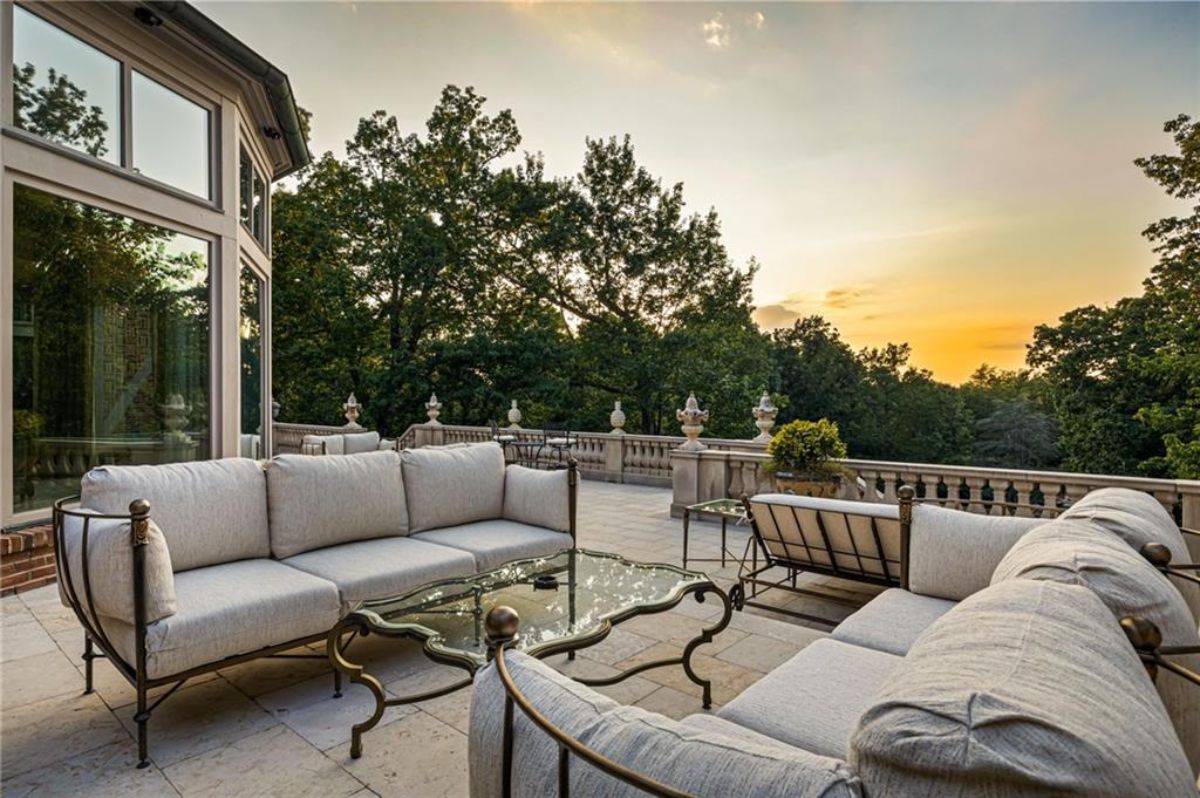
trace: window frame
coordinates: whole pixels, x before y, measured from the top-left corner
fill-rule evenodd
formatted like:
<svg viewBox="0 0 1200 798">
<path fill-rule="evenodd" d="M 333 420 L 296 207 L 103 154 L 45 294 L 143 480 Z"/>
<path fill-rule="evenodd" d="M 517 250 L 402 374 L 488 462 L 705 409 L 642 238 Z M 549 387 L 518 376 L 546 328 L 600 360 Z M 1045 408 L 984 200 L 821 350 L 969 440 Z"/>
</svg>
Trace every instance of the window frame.
<svg viewBox="0 0 1200 798">
<path fill-rule="evenodd" d="M 238 367 L 239 379 L 237 383 L 239 422 L 239 435 L 244 433 L 241 429 L 241 412 L 243 398 L 241 392 L 241 369 L 240 332 L 241 312 L 240 293 L 242 276 L 248 272 L 258 281 L 259 291 L 259 337 L 260 359 L 259 377 L 260 387 L 260 422 L 262 427 L 261 438 L 262 451 L 268 458 L 272 450 L 274 421 L 271 411 L 272 402 L 270 365 L 271 361 L 269 346 L 270 314 L 270 275 L 266 273 L 250 258 L 243 254 L 238 260 L 239 305 L 238 309 L 239 345 Z"/>
</svg>

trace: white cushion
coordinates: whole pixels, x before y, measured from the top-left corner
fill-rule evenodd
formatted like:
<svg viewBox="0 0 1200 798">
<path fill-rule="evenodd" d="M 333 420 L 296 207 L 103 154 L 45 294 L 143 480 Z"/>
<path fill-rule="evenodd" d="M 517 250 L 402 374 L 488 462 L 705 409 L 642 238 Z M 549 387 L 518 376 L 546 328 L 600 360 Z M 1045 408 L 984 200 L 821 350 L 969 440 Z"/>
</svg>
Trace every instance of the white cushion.
<svg viewBox="0 0 1200 798">
<path fill-rule="evenodd" d="M 271 460 L 266 469 L 270 512 L 271 549 L 275 557 L 283 559 L 310 550 L 358 540 L 407 534 L 407 509 L 399 456 L 394 452 L 372 451 L 355 455 L 333 455 L 325 457 L 308 457 L 300 455 L 282 455 Z"/>
<path fill-rule="evenodd" d="M 96 518 L 86 519 L 87 529 L 88 578 L 85 585 L 82 565 L 83 535 L 86 520 L 72 515 L 62 515 L 64 551 L 58 553 L 69 569 L 70 586 L 82 609 L 91 607 L 87 589 L 89 585 L 96 613 L 131 624 L 135 623 L 135 609 L 133 588 L 133 552 L 131 522 L 122 520 Z M 165 538 L 152 519 L 148 528 L 144 575 L 146 622 L 150 623 L 175 613 L 177 608 L 174 576 Z M 60 579 L 59 592 L 64 604 L 68 607 L 67 586 Z M 90 509 L 80 509 L 74 512 L 94 514 Z M 91 613 L 84 612 L 92 620 Z"/>
<path fill-rule="evenodd" d="M 239 437 L 239 457 L 255 459 L 262 459 L 261 442 L 261 437 L 256 434 L 241 434 Z"/>
<path fill-rule="evenodd" d="M 102 466 L 85 473 L 81 483 L 81 504 L 102 513 L 125 514 L 134 499 L 144 499 L 150 502 L 150 516 L 160 528 L 166 541 L 174 572 L 237 560 L 269 556 L 270 548 L 267 514 L 266 480 L 260 465 L 252 459 L 227 458 L 216 460 L 148 466 Z"/>
<path fill-rule="evenodd" d="M 849 741 L 861 715 L 872 705 L 874 696 L 901 661 L 901 657 L 829 639 L 822 639 L 814 642 L 751 686 L 718 711 L 718 716 L 770 737 L 817 754 L 844 759 L 848 753 Z"/>
<path fill-rule="evenodd" d="M 347 433 L 343 435 L 343 445 L 345 454 L 353 454 L 379 450 L 380 438 L 379 433 L 374 431 L 367 431 L 359 433 Z"/>
<path fill-rule="evenodd" d="M 377 448 L 380 450 L 389 450 L 396 451 L 396 441 L 393 439 L 385 439 L 380 440 Z"/>
<path fill-rule="evenodd" d="M 966 599 L 929 627 L 899 664 L 864 715 L 852 739 L 850 760 L 869 795 L 1029 798 L 1051 795 L 1102 798 L 1193 795 L 1196 783 L 1147 672 L 1111 614 L 1091 589 L 1052 582 L 1017 579 L 997 584 Z"/>
<path fill-rule="evenodd" d="M 389 537 L 349 543 L 310 551 L 285 559 L 285 564 L 337 584 L 341 599 L 343 612 L 349 611 L 356 602 L 396 596 L 431 582 L 470 575 L 475 572 L 475 559 L 469 552 L 405 537 Z"/>
<path fill-rule="evenodd" d="M 916 504 L 913 509 L 909 554 L 908 589 L 914 593 L 952 600 L 960 600 L 988 586 L 996 566 L 1013 544 L 1027 531 L 1046 522 L 1042 519 L 996 515 L 983 515 L 926 504 Z"/>
<path fill-rule="evenodd" d="M 926 628 L 952 608 L 956 602 L 917 594 L 897 587 L 885 591 L 841 622 L 830 635 L 835 640 L 900 656 L 905 655 L 913 643 Z"/>
<path fill-rule="evenodd" d="M 333 455 L 345 454 L 345 442 L 343 434 L 322 435 L 309 434 L 303 435 L 301 453 L 308 455 L 320 455 L 324 454 Z"/>
<path fill-rule="evenodd" d="M 1189 610 L 1179 592 L 1166 577 L 1119 538 L 1080 520 L 1060 520 L 1038 527 L 1018 541 L 1001 562 L 993 576 L 993 584 L 1017 578 L 1053 581 L 1086 586 L 1100 598 L 1118 620 L 1127 615 L 1143 617 L 1159 626 L 1165 646 L 1200 646 L 1200 638 Z M 1174 674 L 1162 673 L 1155 684 L 1194 770 L 1200 772 L 1200 689 Z M 1200 654 L 1172 658 L 1200 673 Z"/>
<path fill-rule="evenodd" d="M 566 469 L 550 470 L 538 470 L 516 465 L 511 465 L 506 468 L 503 507 L 503 517 L 509 520 L 562 532 L 568 532 L 570 528 L 569 492 L 569 473 Z"/>
<path fill-rule="evenodd" d="M 338 590 L 334 584 L 270 559 L 255 559 L 207 567 L 176 574 L 178 612 L 147 627 L 147 665 L 150 678 L 165 677 L 229 657 L 319 634 L 332 628 L 339 618 Z M 104 627 L 124 660 L 134 662 L 134 627 L 111 619 Z"/>
<path fill-rule="evenodd" d="M 415 538 L 440 545 L 448 546 L 468 552 L 475 557 L 477 571 L 489 571 L 511 561 L 552 555 L 573 546 L 572 538 L 567 534 L 505 520 L 491 520 L 433 530 L 416 534 Z"/>
<path fill-rule="evenodd" d="M 483 443 L 406 449 L 401 455 L 411 528 L 414 532 L 502 517 L 504 500 L 505 466 L 503 451 L 496 443 Z"/>
</svg>

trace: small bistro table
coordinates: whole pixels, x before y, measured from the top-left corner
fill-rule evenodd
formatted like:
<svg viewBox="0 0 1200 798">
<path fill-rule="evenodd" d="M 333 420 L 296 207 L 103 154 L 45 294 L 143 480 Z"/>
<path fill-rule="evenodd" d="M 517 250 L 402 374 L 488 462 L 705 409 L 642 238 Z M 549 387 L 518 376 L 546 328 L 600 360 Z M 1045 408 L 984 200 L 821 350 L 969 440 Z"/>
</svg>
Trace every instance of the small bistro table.
<svg viewBox="0 0 1200 798">
<path fill-rule="evenodd" d="M 712 593 L 723 603 L 723 613 L 714 625 L 701 629 L 679 656 L 642 663 L 610 677 L 575 680 L 590 686 L 608 686 L 649 669 L 680 664 L 688 678 L 703 689 L 703 708 L 711 708 L 711 682 L 696 675 L 691 662 L 694 651 L 727 627 L 733 610 L 727 594 L 705 575 L 663 564 L 640 563 L 609 554 L 569 548 L 551 556 L 510 562 L 490 572 L 432 583 L 393 598 L 361 602 L 328 634 L 326 650 L 334 669 L 371 690 L 377 704 L 371 717 L 352 727 L 351 758 L 362 756 L 362 735 L 379 723 L 387 707 L 419 702 L 456 691 L 471 684 L 474 673 L 488 662 L 490 651 L 483 624 L 489 609 L 504 604 L 521 614 L 521 635 L 512 647 L 538 658 L 577 651 L 603 641 L 617 624 L 632 617 L 666 611 L 691 594 L 701 603 Z M 422 641 L 424 654 L 435 662 L 462 668 L 469 676 L 448 686 L 413 696 L 387 698 L 379 681 L 347 658 L 347 647 L 355 636 L 371 634 Z"/>
<path fill-rule="evenodd" d="M 728 551 L 727 542 L 727 525 L 731 519 L 736 524 L 745 524 L 748 518 L 744 503 L 735 499 L 716 499 L 688 506 L 683 509 L 682 521 L 683 525 L 683 541 L 682 564 L 685 570 L 690 562 L 720 562 L 723 567 L 727 564 L 727 558 L 731 558 L 736 562 L 741 562 L 735 552 Z M 690 521 L 692 514 L 719 516 L 721 525 L 721 558 L 689 558 Z"/>
</svg>

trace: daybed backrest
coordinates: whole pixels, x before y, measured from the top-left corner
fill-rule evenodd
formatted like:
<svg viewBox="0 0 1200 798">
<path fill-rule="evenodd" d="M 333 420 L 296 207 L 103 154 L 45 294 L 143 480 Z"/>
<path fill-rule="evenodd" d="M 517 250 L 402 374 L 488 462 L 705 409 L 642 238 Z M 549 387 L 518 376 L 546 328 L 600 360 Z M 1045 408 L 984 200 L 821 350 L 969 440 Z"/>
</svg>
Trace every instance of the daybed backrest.
<svg viewBox="0 0 1200 798">
<path fill-rule="evenodd" d="M 149 501 L 151 517 L 163 532 L 174 572 L 244 559 L 270 556 L 266 479 L 260 465 L 252 459 L 225 458 L 213 460 L 150 466 L 101 466 L 86 473 L 81 482 L 81 506 L 102 513 L 128 513 L 130 503 L 137 498 Z"/>
<path fill-rule="evenodd" d="M 302 436 L 301 453 L 308 455 L 334 455 L 362 453 L 379 450 L 383 448 L 394 449 L 394 443 L 390 443 L 387 447 L 381 446 L 381 439 L 379 433 L 375 431 L 366 431 L 357 433 L 337 433 L 328 435 L 310 434 Z"/>
<path fill-rule="evenodd" d="M 405 450 L 401 455 L 404 484 L 411 532 L 416 532 L 502 517 L 504 508 L 505 464 L 503 451 L 497 443 L 459 444 Z"/>
<path fill-rule="evenodd" d="M 781 494 L 759 494 L 750 500 L 753 521 L 763 544 L 772 557 L 787 564 L 810 565 L 899 584 L 901 569 L 901 545 L 899 509 L 896 505 L 859 502 Z"/>
<path fill-rule="evenodd" d="M 266 468 L 271 550 L 276 558 L 285 558 L 313 549 L 361 540 L 407 534 L 409 523 L 399 455 L 393 451 L 372 451 L 367 453 L 313 457 L 298 455 L 282 455 L 273 459 Z"/>
<path fill-rule="evenodd" d="M 997 584 L 962 601 L 923 632 L 861 719 L 851 741 L 850 760 L 869 795 L 1027 797 L 1053 795 L 1116 798 L 1127 796 L 1182 796 L 1195 794 L 1194 777 L 1148 674 L 1111 613 L 1088 587 L 1016 578 Z"/>
</svg>

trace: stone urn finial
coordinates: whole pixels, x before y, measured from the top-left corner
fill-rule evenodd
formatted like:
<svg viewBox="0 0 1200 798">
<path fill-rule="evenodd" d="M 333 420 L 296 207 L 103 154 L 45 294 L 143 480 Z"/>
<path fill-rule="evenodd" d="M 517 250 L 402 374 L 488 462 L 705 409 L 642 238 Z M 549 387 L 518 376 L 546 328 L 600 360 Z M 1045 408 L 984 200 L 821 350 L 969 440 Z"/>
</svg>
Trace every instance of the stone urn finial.
<svg viewBox="0 0 1200 798">
<path fill-rule="evenodd" d="M 703 430 L 703 423 L 709 419 L 709 411 L 700 409 L 698 402 L 693 391 L 689 392 L 689 396 L 685 404 L 685 408 L 676 412 L 677 419 L 681 424 L 681 429 L 688 439 L 678 448 L 682 451 L 700 451 L 707 448 L 697 439 Z"/>
<path fill-rule="evenodd" d="M 443 404 L 438 399 L 435 393 L 431 393 L 429 400 L 424 404 L 428 416 L 430 425 L 442 425 L 438 420 Z"/>
<path fill-rule="evenodd" d="M 518 406 L 518 401 L 514 398 L 511 402 L 511 406 L 507 414 L 510 429 L 520 429 L 520 422 L 522 419 L 522 414 Z"/>
<path fill-rule="evenodd" d="M 343 428 L 352 429 L 362 429 L 357 422 L 362 406 L 358 401 L 353 391 L 343 405 L 344 416 L 347 420 L 347 424 Z"/>
<path fill-rule="evenodd" d="M 621 401 L 614 401 L 614 409 L 610 415 L 610 423 L 612 426 L 611 434 L 621 435 L 625 434 L 623 428 L 626 421 L 626 416 L 621 407 Z"/>
<path fill-rule="evenodd" d="M 280 402 L 273 397 L 272 396 L 271 403 L 271 414 L 272 420 L 277 420 L 280 412 L 281 406 Z"/>
<path fill-rule="evenodd" d="M 163 438 L 169 442 L 190 442 L 190 438 L 183 430 L 187 426 L 189 413 L 192 409 L 185 401 L 181 394 L 176 393 L 168 396 L 167 402 L 159 407 L 163 413 L 163 423 L 167 430 Z"/>
<path fill-rule="evenodd" d="M 752 440 L 758 443 L 765 443 L 771 440 L 771 431 L 775 423 L 775 419 L 779 409 L 772 404 L 768 391 L 764 391 L 757 406 L 751 409 L 752 414 L 755 420 L 755 424 L 759 431 L 759 435 Z"/>
</svg>

